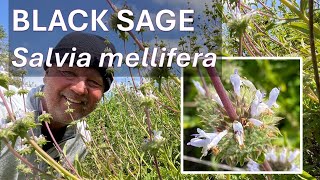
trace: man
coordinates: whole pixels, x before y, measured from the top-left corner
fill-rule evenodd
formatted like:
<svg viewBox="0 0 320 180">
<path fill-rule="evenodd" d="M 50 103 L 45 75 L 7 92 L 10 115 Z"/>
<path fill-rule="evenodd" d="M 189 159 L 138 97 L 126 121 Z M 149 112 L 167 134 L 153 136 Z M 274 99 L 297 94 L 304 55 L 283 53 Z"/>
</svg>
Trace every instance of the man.
<svg viewBox="0 0 320 180">
<path fill-rule="evenodd" d="M 27 107 L 29 111 L 34 111 L 37 118 L 40 114 L 47 113 L 53 115 L 49 125 L 50 129 L 50 132 L 43 123 L 37 128 L 33 129 L 33 134 L 36 136 L 43 134 L 48 142 L 43 148 L 54 160 L 62 160 L 64 166 L 67 167 L 65 159 L 60 154 L 54 144 L 50 134 L 51 131 L 54 138 L 59 145 L 61 149 L 66 149 L 66 156 L 69 161 L 73 162 L 76 156 L 83 157 L 86 153 L 85 141 L 91 141 L 90 133 L 86 130 L 86 125 L 83 121 L 76 124 L 78 125 L 67 126 L 75 120 L 81 119 L 91 113 L 95 108 L 105 92 L 110 88 L 113 78 L 111 73 L 107 73 L 108 65 L 108 61 L 106 60 L 103 67 L 99 67 L 100 54 L 107 50 L 115 54 L 115 47 L 110 43 L 105 45 L 105 39 L 99 36 L 80 32 L 74 32 L 63 37 L 54 49 L 52 53 L 59 53 L 61 58 L 66 53 L 74 53 L 73 47 L 76 47 L 76 55 L 86 52 L 91 55 L 90 68 L 69 67 L 69 60 L 61 67 L 57 67 L 55 58 L 51 58 L 52 67 L 44 67 L 46 72 L 43 80 L 44 85 L 31 90 L 28 95 L 27 100 Z M 6 147 L 1 147 L 0 166 L 0 179 L 25 179 L 24 174 L 20 173 L 16 168 L 19 163 L 12 154 Z M 37 163 L 35 154 L 33 153 L 26 158 L 40 170 L 46 171 L 47 165 L 45 162 Z M 44 98 L 35 98 L 34 95 L 38 92 L 44 92 Z M 75 61 L 74 66 L 77 66 Z"/>
</svg>

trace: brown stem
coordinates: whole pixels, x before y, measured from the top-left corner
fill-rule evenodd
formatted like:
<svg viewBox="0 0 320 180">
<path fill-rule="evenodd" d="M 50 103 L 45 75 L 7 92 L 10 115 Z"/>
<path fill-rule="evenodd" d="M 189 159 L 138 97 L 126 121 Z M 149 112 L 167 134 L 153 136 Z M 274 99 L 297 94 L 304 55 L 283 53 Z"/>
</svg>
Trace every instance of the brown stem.
<svg viewBox="0 0 320 180">
<path fill-rule="evenodd" d="M 174 112 L 175 113 L 179 114 L 180 112 L 180 111 L 173 108 L 160 102 L 161 101 L 154 101 L 160 106 L 162 106 L 167 109 Z"/>
<path fill-rule="evenodd" d="M 262 165 L 264 169 L 264 170 L 269 171 L 273 171 L 268 161 L 266 160 L 265 160 Z"/>
<path fill-rule="evenodd" d="M 81 178 L 80 176 L 73 166 L 66 156 L 64 152 L 62 150 L 59 145 L 56 141 L 54 136 L 53 135 L 49 126 L 47 122 L 45 122 L 45 125 L 52 140 L 55 146 L 59 153 L 60 152 L 62 154 L 66 162 L 73 172 L 77 175 L 80 180 Z"/>
<path fill-rule="evenodd" d="M 1 89 L 0 92 L 0 98 L 1 98 L 6 109 L 10 118 L 14 123 L 15 119 L 11 110 L 10 109 L 8 104 L 6 100 L 2 91 Z"/>
<path fill-rule="evenodd" d="M 152 140 L 152 132 L 151 123 L 150 116 L 150 112 L 148 107 L 145 107 L 144 109 L 146 116 L 146 122 L 147 126 L 148 130 L 147 128 L 148 132 L 150 141 Z"/>
<path fill-rule="evenodd" d="M 52 178 L 52 176 L 47 174 L 34 166 L 26 159 L 23 157 L 17 152 L 16 151 L 10 144 L 7 139 L 4 138 L 2 139 L 8 148 L 11 153 L 17 158 L 23 162 L 25 164 L 33 171 L 33 174 L 36 174 L 38 172 L 50 178 Z"/>
<path fill-rule="evenodd" d="M 313 0 L 309 0 L 309 24 L 310 34 L 309 32 L 310 43 L 311 55 L 313 66 L 314 72 L 314 76 L 316 84 L 317 92 L 319 102 L 320 104 L 320 87 L 319 76 L 317 62 L 315 49 L 314 34 L 313 17 Z"/>
<path fill-rule="evenodd" d="M 247 50 L 251 57 L 252 55 L 254 58 L 255 55 L 249 47 L 250 46 L 246 44 L 248 43 L 244 42 L 244 46 L 246 50 L 247 48 Z"/>
<path fill-rule="evenodd" d="M 151 125 L 150 112 L 148 107 L 145 107 L 144 109 L 146 116 L 146 121 L 148 128 L 150 142 L 152 139 L 151 135 L 152 135 Z M 158 162 L 155 154 L 154 156 L 154 162 L 157 173 L 160 180 L 162 180 L 162 178 L 159 168 Z"/>
<path fill-rule="evenodd" d="M 238 115 L 237 115 L 235 110 L 232 104 L 232 103 L 229 98 L 217 72 L 216 71 L 215 67 L 207 67 L 206 69 L 216 90 L 216 91 L 219 96 L 226 111 L 231 120 L 236 120 L 238 119 Z"/>
<path fill-rule="evenodd" d="M 24 108 L 25 114 L 27 112 L 25 100 L 25 94 L 22 94 L 24 106 Z"/>
<path fill-rule="evenodd" d="M 250 45 L 257 55 L 258 56 L 262 56 L 262 53 L 256 48 L 257 44 L 256 46 L 252 41 L 253 41 L 247 33 L 244 33 L 245 37 L 247 41 Z"/>
<path fill-rule="evenodd" d="M 243 40 L 243 36 L 242 33 L 239 37 L 239 43 L 238 56 L 242 56 L 243 52 L 243 48 L 242 44 Z"/>
<path fill-rule="evenodd" d="M 158 162 L 156 156 L 154 156 L 154 161 L 157 173 L 160 180 L 162 180 L 162 177 L 158 166 Z"/>
<path fill-rule="evenodd" d="M 295 52 L 299 52 L 299 51 L 293 48 L 289 47 L 287 47 L 282 43 L 268 34 L 264 31 L 254 22 L 253 22 L 255 26 L 259 31 L 260 32 L 267 36 L 270 40 L 276 43 L 286 49 L 291 50 Z"/>
</svg>

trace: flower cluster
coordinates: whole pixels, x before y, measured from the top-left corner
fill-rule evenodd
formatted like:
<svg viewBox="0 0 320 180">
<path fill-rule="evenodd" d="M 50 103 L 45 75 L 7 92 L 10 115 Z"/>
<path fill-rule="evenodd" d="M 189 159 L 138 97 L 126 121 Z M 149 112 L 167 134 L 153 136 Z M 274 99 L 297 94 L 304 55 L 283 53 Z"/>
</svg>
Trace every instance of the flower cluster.
<svg viewBox="0 0 320 180">
<path fill-rule="evenodd" d="M 140 86 L 139 91 L 138 90 L 136 94 L 141 100 L 141 105 L 148 106 L 146 107 L 151 107 L 154 103 L 154 101 L 158 100 L 158 98 L 152 91 L 152 86 L 153 86 L 152 82 L 146 82 Z"/>
<path fill-rule="evenodd" d="M 275 149 L 271 149 L 270 151 L 265 154 L 265 159 L 269 164 L 270 165 L 272 170 L 275 171 L 299 171 L 299 165 L 296 164 L 295 161 L 297 158 L 299 154 L 299 150 L 291 151 L 290 150 L 288 154 L 288 150 L 285 148 L 279 153 L 277 153 Z M 248 170 L 251 171 L 263 171 L 265 170 L 262 165 L 258 163 L 251 159 L 250 159 L 247 165 Z"/>
<path fill-rule="evenodd" d="M 146 137 L 144 138 L 143 149 L 151 153 L 152 154 L 156 154 L 159 150 L 160 148 L 164 143 L 166 139 L 165 138 L 161 136 L 162 132 L 163 131 L 159 131 L 153 130 L 153 135 L 150 139 Z"/>
<path fill-rule="evenodd" d="M 202 147 L 202 157 L 208 155 L 208 152 L 212 151 L 216 160 L 221 162 L 224 161 L 230 165 L 235 165 L 239 163 L 242 165 L 250 159 L 256 160 L 265 153 L 266 149 L 271 148 L 271 141 L 276 138 L 280 132 L 276 126 L 277 122 L 283 118 L 275 117 L 274 108 L 278 107 L 276 101 L 280 93 L 280 88 L 274 88 L 270 91 L 268 99 L 266 99 L 266 94 L 261 91 L 256 89 L 252 82 L 246 79 L 241 78 L 236 69 L 230 77 L 230 81 L 233 87 L 233 92 L 229 92 L 229 97 L 238 116 L 236 120 L 230 119 L 225 110 L 220 99 L 211 87 L 208 88 L 210 92 L 206 92 L 199 82 L 193 81 L 194 84 L 200 95 L 196 99 L 199 115 L 203 118 L 203 122 L 207 125 L 208 129 L 213 129 L 212 132 L 207 133 L 198 128 L 198 134 L 192 135 L 194 136 L 187 145 L 198 147 Z"/>
</svg>

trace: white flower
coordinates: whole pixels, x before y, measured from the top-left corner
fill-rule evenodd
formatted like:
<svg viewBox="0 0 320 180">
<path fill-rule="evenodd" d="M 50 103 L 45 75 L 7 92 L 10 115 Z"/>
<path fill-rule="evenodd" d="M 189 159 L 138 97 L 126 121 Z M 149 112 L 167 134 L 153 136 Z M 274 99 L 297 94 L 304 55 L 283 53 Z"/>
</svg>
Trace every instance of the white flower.
<svg viewBox="0 0 320 180">
<path fill-rule="evenodd" d="M 249 159 L 249 161 L 247 165 L 249 171 L 260 171 L 259 167 L 261 166 L 256 162 L 251 159 Z"/>
<path fill-rule="evenodd" d="M 202 157 L 207 155 L 208 151 L 216 147 L 220 140 L 226 135 L 228 131 L 226 130 L 225 130 L 221 132 L 210 133 L 206 133 L 202 130 L 199 128 L 197 128 L 197 132 L 200 134 L 194 134 L 195 138 L 193 138 L 186 144 L 189 145 L 197 147 L 202 147 Z"/>
<path fill-rule="evenodd" d="M 216 102 L 222 107 L 224 107 L 222 102 L 220 98 L 217 93 L 214 93 L 212 96 L 212 100 Z"/>
<path fill-rule="evenodd" d="M 205 96 L 206 93 L 204 89 L 198 81 L 192 80 L 192 81 L 198 92 L 200 94 L 204 96 Z M 221 100 L 217 93 L 213 93 L 211 96 L 212 100 L 219 104 L 222 108 L 223 106 L 222 102 Z"/>
<path fill-rule="evenodd" d="M 266 103 L 270 109 L 273 105 L 278 106 L 276 105 L 275 104 L 277 99 L 280 92 L 280 89 L 276 88 L 273 88 L 270 93 L 269 95 L 269 99 L 267 103 Z"/>
<path fill-rule="evenodd" d="M 243 15 L 241 13 L 239 8 L 237 6 L 234 10 L 233 12 L 232 10 L 233 15 L 232 13 L 234 19 L 238 21 L 243 20 L 249 21 L 252 16 L 258 13 L 257 12 L 256 10 L 253 10 Z"/>
<path fill-rule="evenodd" d="M 263 113 L 268 111 L 272 112 L 272 111 L 268 106 L 268 105 L 262 102 L 261 104 L 260 102 L 256 110 L 256 116 L 258 116 Z"/>
<path fill-rule="evenodd" d="M 36 135 L 34 140 L 37 141 L 45 139 L 45 137 L 41 134 L 38 138 Z"/>
<path fill-rule="evenodd" d="M 233 128 L 235 135 L 236 140 L 239 144 L 240 147 L 243 147 L 244 145 L 244 132 L 243 127 L 241 123 L 237 121 L 236 121 L 234 122 L 233 123 Z"/>
<path fill-rule="evenodd" d="M 158 98 L 158 97 L 154 95 L 150 90 L 147 94 L 148 97 L 152 99 L 157 100 Z"/>
<path fill-rule="evenodd" d="M 198 81 L 192 80 L 192 81 L 198 92 L 200 94 L 204 96 L 205 94 L 205 90 L 204 89 Z"/>
<path fill-rule="evenodd" d="M 236 7 L 233 12 L 233 18 L 239 20 L 240 20 L 242 16 L 241 15 L 240 9 L 237 7 Z"/>
<path fill-rule="evenodd" d="M 28 145 L 26 143 L 26 139 L 25 138 L 21 139 L 22 138 L 18 137 L 16 142 L 14 146 L 14 149 L 18 151 L 19 152 L 24 150 L 28 148 Z"/>
<path fill-rule="evenodd" d="M 233 73 L 230 77 L 230 82 L 232 83 L 234 90 L 235 93 L 239 96 L 240 96 L 240 92 L 241 80 L 239 74 L 238 76 L 238 71 L 236 68 L 234 71 L 234 75 Z"/>
<path fill-rule="evenodd" d="M 21 151 L 26 150 L 24 149 L 28 148 L 28 145 L 26 144 L 19 144 L 15 146 L 16 151 L 20 152 Z"/>
<path fill-rule="evenodd" d="M 159 131 L 153 130 L 154 139 L 152 140 L 157 141 L 159 142 L 164 140 L 165 139 L 161 136 L 162 132 L 163 131 Z"/>
<path fill-rule="evenodd" d="M 245 0 L 244 2 L 248 5 L 256 3 L 255 2 L 255 0 Z"/>
<path fill-rule="evenodd" d="M 242 79 L 241 81 L 243 85 L 247 86 L 251 91 L 255 91 L 256 89 L 253 83 L 250 81 L 246 79 Z"/>
<path fill-rule="evenodd" d="M 293 164 L 291 167 L 290 171 L 300 171 L 299 167 L 297 165 Z"/>
<path fill-rule="evenodd" d="M 141 90 L 137 91 L 137 93 L 136 93 L 138 97 L 142 98 L 146 98 L 145 97 L 141 91 L 139 91 Z"/>
<path fill-rule="evenodd" d="M 254 99 L 251 104 L 251 109 L 250 107 L 251 111 L 250 110 L 251 117 L 253 117 L 257 116 L 258 112 L 257 111 L 258 105 L 260 104 L 258 100 L 256 99 Z"/>
<path fill-rule="evenodd" d="M 296 157 L 297 157 L 300 152 L 297 150 L 293 151 L 295 152 L 290 151 L 289 153 L 288 162 L 292 163 Z"/>
<path fill-rule="evenodd" d="M 261 93 L 260 90 L 257 90 L 255 95 L 255 99 L 252 101 L 251 108 L 251 117 L 255 117 L 258 116 L 268 108 L 268 106 L 264 103 L 262 101 L 264 97 L 264 93 Z"/>
<path fill-rule="evenodd" d="M 267 161 L 269 161 L 276 162 L 277 160 L 277 154 L 276 156 L 275 151 L 276 150 L 272 149 L 266 153 L 265 156 Z"/>
<path fill-rule="evenodd" d="M 257 90 L 255 96 L 255 100 L 259 102 L 257 103 L 261 103 L 263 99 L 265 96 L 265 94 L 260 92 L 260 90 Z"/>
<path fill-rule="evenodd" d="M 286 159 L 287 149 L 284 148 L 280 155 L 279 160 L 280 162 L 285 163 L 286 161 Z"/>
<path fill-rule="evenodd" d="M 259 127 L 263 126 L 263 122 L 257 119 L 251 118 L 249 118 L 249 122 L 258 127 Z"/>
<path fill-rule="evenodd" d="M 138 91 L 136 92 L 138 93 L 136 93 L 138 97 L 142 98 L 143 99 L 147 97 L 148 97 L 152 99 L 156 100 L 159 98 L 156 96 L 150 91 L 147 92 L 145 96 L 140 90 Z"/>
</svg>

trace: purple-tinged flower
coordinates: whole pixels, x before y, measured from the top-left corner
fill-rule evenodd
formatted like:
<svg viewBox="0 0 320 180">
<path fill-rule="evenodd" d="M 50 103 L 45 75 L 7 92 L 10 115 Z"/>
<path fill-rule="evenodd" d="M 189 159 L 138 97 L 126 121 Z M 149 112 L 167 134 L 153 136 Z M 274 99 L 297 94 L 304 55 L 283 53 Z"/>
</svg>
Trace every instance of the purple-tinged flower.
<svg viewBox="0 0 320 180">
<path fill-rule="evenodd" d="M 238 71 L 236 68 L 234 71 L 234 75 L 233 73 L 230 77 L 230 82 L 232 83 L 234 90 L 235 93 L 239 96 L 240 96 L 240 91 L 241 81 L 240 77 L 238 73 Z"/>
<path fill-rule="evenodd" d="M 236 121 L 234 122 L 233 123 L 233 128 L 235 136 L 235 138 L 241 148 L 242 147 L 244 146 L 244 131 L 243 127 L 241 123 L 237 121 Z"/>
<path fill-rule="evenodd" d="M 250 123 L 254 125 L 254 126 L 261 127 L 263 126 L 263 122 L 257 119 L 253 118 L 250 118 L 248 119 Z"/>
<path fill-rule="evenodd" d="M 205 96 L 205 91 L 203 87 L 201 86 L 200 82 L 193 80 L 192 81 L 198 92 L 200 94 L 204 96 Z"/>
<path fill-rule="evenodd" d="M 270 93 L 269 95 L 269 99 L 267 103 L 266 103 L 270 109 L 272 106 L 277 106 L 276 101 L 280 92 L 280 89 L 276 88 L 273 88 Z"/>
<path fill-rule="evenodd" d="M 247 165 L 249 171 L 260 171 L 260 168 L 259 170 L 260 166 L 257 162 L 256 162 L 251 159 L 249 159 L 249 161 Z"/>
<path fill-rule="evenodd" d="M 194 134 L 195 138 L 193 138 L 186 144 L 189 145 L 197 147 L 202 147 L 202 157 L 205 156 L 207 156 L 209 150 L 216 148 L 217 145 L 222 138 L 226 135 L 228 131 L 226 130 L 225 130 L 221 132 L 207 133 L 205 132 L 199 128 L 197 128 L 197 132 L 200 134 Z"/>
</svg>

